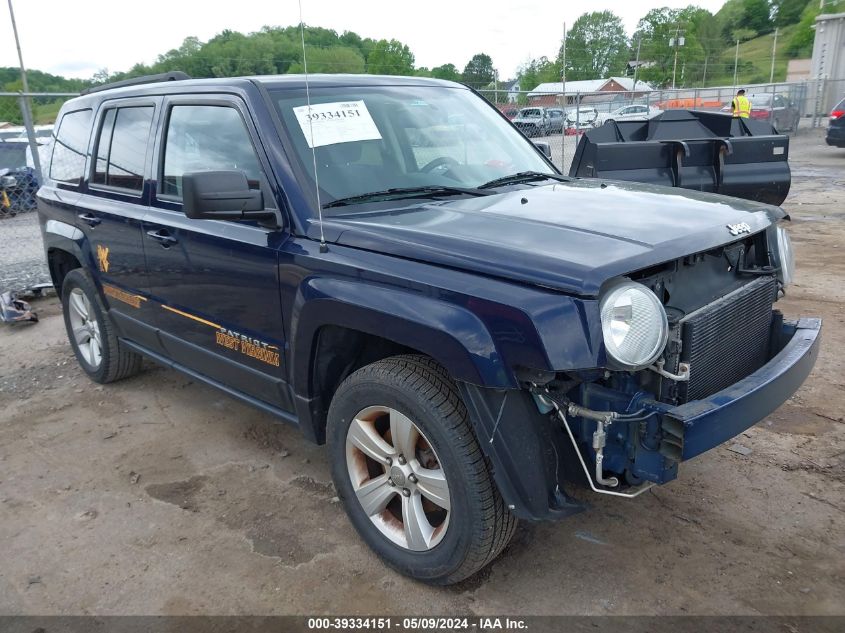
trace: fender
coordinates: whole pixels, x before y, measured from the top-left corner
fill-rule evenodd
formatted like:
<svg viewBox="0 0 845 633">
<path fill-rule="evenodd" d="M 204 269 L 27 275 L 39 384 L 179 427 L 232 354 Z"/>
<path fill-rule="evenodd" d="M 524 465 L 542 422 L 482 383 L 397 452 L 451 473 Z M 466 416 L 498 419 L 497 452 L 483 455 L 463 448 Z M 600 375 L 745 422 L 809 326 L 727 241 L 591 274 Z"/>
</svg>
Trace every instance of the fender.
<svg viewBox="0 0 845 633">
<path fill-rule="evenodd" d="M 58 250 L 66 252 L 72 255 L 84 266 L 90 263 L 90 253 L 86 253 L 84 233 L 78 228 L 65 222 L 53 219 L 48 219 L 41 224 L 43 242 L 46 255 L 52 250 Z M 51 278 L 54 271 L 50 270 Z M 55 286 L 56 279 L 52 279 Z M 56 288 L 59 293 L 61 288 Z"/>
<path fill-rule="evenodd" d="M 325 277 L 313 277 L 303 281 L 294 303 L 291 319 L 291 357 L 293 364 L 292 380 L 294 392 L 301 397 L 309 397 L 312 355 L 310 351 L 319 328 L 326 325 L 346 327 L 385 338 L 428 355 L 444 366 L 456 380 L 505 389 L 516 388 L 515 378 L 505 365 L 492 337 L 481 320 L 467 309 L 435 298 L 364 282 L 360 278 L 349 281 Z M 367 297 L 367 304 L 362 306 L 361 297 Z"/>
</svg>

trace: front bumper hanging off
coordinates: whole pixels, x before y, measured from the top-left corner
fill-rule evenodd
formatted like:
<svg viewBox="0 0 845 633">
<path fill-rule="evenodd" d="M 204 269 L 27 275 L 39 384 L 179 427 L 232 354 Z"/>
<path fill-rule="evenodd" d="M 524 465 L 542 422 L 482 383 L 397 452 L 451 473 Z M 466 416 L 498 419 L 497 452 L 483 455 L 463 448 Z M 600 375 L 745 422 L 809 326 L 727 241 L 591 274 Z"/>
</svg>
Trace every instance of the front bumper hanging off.
<svg viewBox="0 0 845 633">
<path fill-rule="evenodd" d="M 786 343 L 778 353 L 761 368 L 738 382 L 706 398 L 690 402 L 668 410 L 663 414 L 662 429 L 671 440 L 661 447 L 661 453 L 668 454 L 674 444 L 674 454 L 682 460 L 688 460 L 720 444 L 746 430 L 776 410 L 800 387 L 814 366 L 818 353 L 820 340 L 821 320 L 816 318 L 806 318 L 795 322 L 784 322 L 781 335 Z"/>
<path fill-rule="evenodd" d="M 621 487 L 616 491 L 597 485 L 592 474 L 595 454 L 589 445 L 596 422 L 589 422 L 579 429 L 580 442 L 572 435 L 570 424 L 553 424 L 564 412 L 557 406 L 550 406 L 545 414 L 540 411 L 531 393 L 526 390 L 494 390 L 467 383 L 458 383 L 482 450 L 490 461 L 496 483 L 510 510 L 520 518 L 534 520 L 560 519 L 584 509 L 584 505 L 566 494 L 563 486 L 566 481 L 588 483 L 595 490 L 621 496 L 634 496 L 646 486 L 633 489 Z M 747 429 L 774 411 L 794 393 L 810 373 L 819 353 L 821 319 L 802 319 L 797 322 L 784 322 L 779 330 L 775 354 L 764 366 L 736 383 L 706 398 L 674 407 L 654 401 L 640 400 L 636 408 L 643 406 L 653 412 L 663 439 L 658 446 L 647 448 L 639 441 L 626 443 L 626 460 L 631 457 L 640 481 L 661 484 L 676 478 L 679 462 L 697 456 Z M 623 427 L 630 429 L 638 426 L 625 422 L 616 422 L 608 427 L 615 437 Z M 572 424 L 583 424 L 583 418 L 569 418 Z M 606 413 L 614 407 L 593 407 Z M 619 393 L 619 398 L 629 400 L 631 396 Z"/>
</svg>

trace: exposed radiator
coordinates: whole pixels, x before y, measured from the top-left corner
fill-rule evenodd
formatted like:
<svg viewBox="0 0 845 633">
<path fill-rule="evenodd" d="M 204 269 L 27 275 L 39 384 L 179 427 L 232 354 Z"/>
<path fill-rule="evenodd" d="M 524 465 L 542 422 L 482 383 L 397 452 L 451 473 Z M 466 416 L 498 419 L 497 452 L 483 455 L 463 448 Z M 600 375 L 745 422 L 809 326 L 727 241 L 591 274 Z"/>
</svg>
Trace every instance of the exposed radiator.
<svg viewBox="0 0 845 633">
<path fill-rule="evenodd" d="M 704 398 L 740 380 L 760 368 L 768 359 L 772 313 L 772 305 L 776 297 L 777 283 L 773 277 L 761 277 L 686 316 L 681 322 L 682 332 L 682 347 L 681 360 L 690 364 L 690 381 L 680 384 L 679 394 L 682 403 Z"/>
</svg>

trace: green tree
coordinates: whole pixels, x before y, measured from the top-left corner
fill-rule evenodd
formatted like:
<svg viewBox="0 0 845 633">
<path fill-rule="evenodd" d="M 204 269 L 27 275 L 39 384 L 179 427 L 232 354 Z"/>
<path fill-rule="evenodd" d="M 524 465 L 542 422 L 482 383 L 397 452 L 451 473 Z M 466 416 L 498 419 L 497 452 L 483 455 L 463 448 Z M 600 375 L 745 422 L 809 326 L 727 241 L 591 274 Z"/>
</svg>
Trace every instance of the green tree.
<svg viewBox="0 0 845 633">
<path fill-rule="evenodd" d="M 726 43 L 721 34 L 720 26 L 716 17 L 707 10 L 691 6 L 684 10 L 688 14 L 689 22 L 693 34 L 703 53 L 703 63 L 692 69 L 690 74 L 703 84 L 706 84 L 708 66 L 712 77 L 714 69 L 713 65 L 717 60 Z"/>
<path fill-rule="evenodd" d="M 365 60 L 357 49 L 343 46 L 334 46 L 326 48 L 319 48 L 306 46 L 307 69 L 309 73 L 365 73 Z M 301 73 L 304 69 L 301 62 L 294 62 L 289 68 L 288 73 Z"/>
<path fill-rule="evenodd" d="M 801 15 L 801 18 L 794 34 L 789 42 L 788 49 L 789 54 L 796 57 L 805 57 L 811 55 L 814 41 L 815 28 L 815 18 L 822 12 L 816 2 L 812 1 L 807 4 Z M 845 0 L 840 0 L 832 2 L 827 0 L 824 9 L 824 13 L 835 13 L 845 11 Z"/>
<path fill-rule="evenodd" d="M 561 81 L 560 66 L 544 56 L 539 58 L 531 60 L 519 68 L 518 73 L 519 82 L 522 91 L 531 91 L 541 84 Z"/>
<path fill-rule="evenodd" d="M 742 37 L 737 37 L 737 30 L 754 32 L 754 36 L 771 32 L 774 28 L 772 17 L 772 5 L 770 0 L 728 0 L 716 14 L 723 36 L 726 40 L 747 39 Z"/>
<path fill-rule="evenodd" d="M 776 0 L 773 2 L 774 14 L 774 21 L 776 26 L 782 27 L 798 23 L 805 8 L 806 8 L 810 0 Z"/>
<path fill-rule="evenodd" d="M 774 28 L 771 16 L 772 9 L 768 0 L 743 0 L 743 21 L 742 23 L 744 27 L 755 31 L 759 34 L 765 34 L 771 32 Z"/>
<path fill-rule="evenodd" d="M 456 66 L 451 63 L 440 65 L 431 69 L 431 76 L 435 78 L 458 82 L 461 82 L 461 75 Z"/>
<path fill-rule="evenodd" d="M 490 56 L 484 53 L 474 54 L 465 67 L 462 74 L 462 82 L 474 88 L 479 89 L 484 88 L 494 81 L 495 73 L 492 60 Z"/>
<path fill-rule="evenodd" d="M 675 67 L 675 56 L 677 52 L 676 86 L 688 85 L 700 81 L 706 53 L 696 34 L 696 20 L 701 18 L 696 7 L 691 6 L 681 10 L 666 8 L 652 9 L 639 22 L 634 37 L 634 41 L 642 40 L 641 59 L 651 62 L 650 66 L 642 69 L 639 75 L 641 79 L 664 86 L 671 84 Z M 674 41 L 682 37 L 684 41 L 683 46 L 673 46 Z"/>
<path fill-rule="evenodd" d="M 590 79 L 598 79 L 621 73 L 625 66 L 629 52 L 628 42 L 621 19 L 610 11 L 596 11 L 581 15 L 574 23 L 566 38 L 567 53 L 566 66 L 566 77 L 573 80 Z M 557 60 L 558 65 L 562 65 L 562 47 Z"/>
<path fill-rule="evenodd" d="M 388 40 L 382 39 L 375 43 L 374 47 L 367 57 L 367 72 L 371 74 L 394 75 L 414 75 L 414 57 L 408 46 L 394 39 Z"/>
<path fill-rule="evenodd" d="M 744 13 L 743 0 L 727 0 L 715 15 L 723 38 L 727 41 L 732 41 L 737 39 L 733 37 L 733 31 L 743 26 L 743 19 Z"/>
</svg>

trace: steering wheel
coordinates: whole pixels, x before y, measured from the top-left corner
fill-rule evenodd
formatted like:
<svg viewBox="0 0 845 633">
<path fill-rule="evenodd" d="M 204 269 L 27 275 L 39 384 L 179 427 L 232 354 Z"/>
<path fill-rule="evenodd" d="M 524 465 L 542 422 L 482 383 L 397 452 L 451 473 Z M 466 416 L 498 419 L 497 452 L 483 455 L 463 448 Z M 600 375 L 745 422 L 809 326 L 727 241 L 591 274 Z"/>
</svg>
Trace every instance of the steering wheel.
<svg viewBox="0 0 845 633">
<path fill-rule="evenodd" d="M 456 166 L 461 164 L 455 159 L 448 156 L 442 156 L 432 160 L 419 170 L 423 173 L 428 173 L 439 167 L 448 166 Z"/>
</svg>

